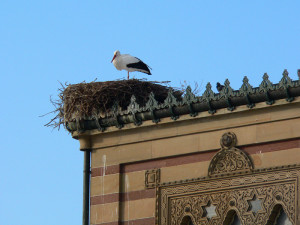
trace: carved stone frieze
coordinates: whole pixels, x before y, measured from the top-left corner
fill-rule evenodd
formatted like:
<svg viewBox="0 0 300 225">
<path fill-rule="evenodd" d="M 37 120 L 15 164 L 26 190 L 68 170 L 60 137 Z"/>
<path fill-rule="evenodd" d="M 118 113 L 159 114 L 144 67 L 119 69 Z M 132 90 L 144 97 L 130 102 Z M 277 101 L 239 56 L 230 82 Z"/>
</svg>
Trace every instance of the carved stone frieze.
<svg viewBox="0 0 300 225">
<path fill-rule="evenodd" d="M 235 134 L 231 132 L 226 132 L 220 139 L 221 150 L 214 156 L 210 163 L 208 171 L 208 177 L 199 178 L 188 180 L 165 183 L 157 185 L 157 201 L 156 220 L 159 225 L 173 225 L 184 224 L 188 216 L 195 225 L 216 225 L 227 224 L 231 217 L 236 214 L 243 225 L 266 224 L 273 220 L 275 209 L 282 207 L 290 222 L 295 225 L 300 223 L 298 216 L 299 212 L 299 207 L 300 165 L 285 166 L 258 170 L 254 170 L 253 164 L 249 156 L 236 147 L 237 143 L 237 138 Z"/>
<path fill-rule="evenodd" d="M 152 186 L 157 188 L 156 191 L 157 197 L 156 222 L 160 225 L 181 225 L 191 220 L 194 225 L 215 225 L 228 224 L 233 215 L 237 215 L 242 225 L 267 224 L 274 220 L 274 211 L 281 207 L 287 215 L 289 221 L 294 225 L 299 224 L 299 216 L 300 210 L 298 205 L 300 201 L 300 195 L 299 191 L 300 183 L 300 165 L 292 165 L 258 170 L 254 170 L 253 164 L 249 156 L 241 150 L 236 148 L 237 142 L 237 138 L 235 134 L 231 132 L 226 132 L 220 139 L 221 150 L 214 156 L 210 163 L 207 177 L 164 183 L 158 183 Z M 148 176 L 157 172 L 149 171 Z"/>
<path fill-rule="evenodd" d="M 176 182 L 160 185 L 157 190 L 157 198 L 159 203 L 157 210 L 157 220 L 160 225 L 176 225 L 181 224 L 183 218 L 190 217 L 194 225 L 218 225 L 223 224 L 229 214 L 234 210 L 243 225 L 266 224 L 273 211 L 273 209 L 279 205 L 283 208 L 289 219 L 293 225 L 300 224 L 296 217 L 300 213 L 298 208 L 299 196 L 300 165 L 296 165 L 292 167 L 290 166 L 278 168 L 273 168 L 265 170 L 259 170 L 232 176 L 225 176 L 217 178 L 202 178 L 198 180 L 191 180 L 180 183 Z"/>
</svg>

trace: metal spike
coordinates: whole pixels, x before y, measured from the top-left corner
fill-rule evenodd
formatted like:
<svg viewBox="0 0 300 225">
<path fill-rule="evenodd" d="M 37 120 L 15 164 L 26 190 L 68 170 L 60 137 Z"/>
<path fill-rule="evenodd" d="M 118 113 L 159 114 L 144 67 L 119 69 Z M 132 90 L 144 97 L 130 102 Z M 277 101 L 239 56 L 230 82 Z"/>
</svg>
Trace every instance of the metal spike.
<svg viewBox="0 0 300 225">
<path fill-rule="evenodd" d="M 152 116 L 152 120 L 155 124 L 156 123 L 160 122 L 160 119 L 156 117 L 154 110 L 159 108 L 158 103 L 156 100 L 154 95 L 152 91 L 149 96 L 149 99 L 146 104 L 145 109 L 146 111 L 150 111 Z"/>
<path fill-rule="evenodd" d="M 133 95 L 132 95 L 129 106 L 128 105 L 127 112 L 128 114 L 132 114 L 132 119 L 133 117 L 134 124 L 138 126 L 142 124 L 142 121 L 140 120 L 136 117 L 136 113 L 140 111 L 140 107 L 138 103 L 136 101 L 136 97 Z"/>
<path fill-rule="evenodd" d="M 279 87 L 279 89 L 285 89 L 286 95 L 287 96 L 286 100 L 289 102 L 293 101 L 294 100 L 294 96 L 293 98 L 290 93 L 289 88 L 294 86 L 294 84 L 291 79 L 288 75 L 289 74 L 287 70 L 285 69 L 282 75 L 283 75 L 283 76 L 278 85 Z"/>
<path fill-rule="evenodd" d="M 271 81 L 268 79 L 269 77 L 267 73 L 266 72 L 263 76 L 263 80 L 260 85 L 259 88 L 259 92 L 261 93 L 265 93 L 266 99 L 267 99 L 266 103 L 269 105 L 271 105 L 275 102 L 271 97 L 269 93 L 269 91 L 274 90 L 275 88 Z"/>
<path fill-rule="evenodd" d="M 234 95 L 234 91 L 233 90 L 230 86 L 230 83 L 228 79 L 226 79 L 224 83 L 224 87 L 221 91 L 220 93 L 221 95 L 223 94 L 227 97 L 233 96 Z"/>
<path fill-rule="evenodd" d="M 213 99 L 215 94 L 214 93 L 211 88 L 213 87 L 211 85 L 209 81 L 206 86 L 206 90 L 204 92 L 202 96 L 205 98 Z"/>
<path fill-rule="evenodd" d="M 174 113 L 173 106 L 177 106 L 179 105 L 176 98 L 175 98 L 173 94 L 173 90 L 171 89 L 169 89 L 168 95 L 163 104 L 163 107 L 168 107 L 170 111 L 171 117 L 171 119 L 175 120 L 179 118 L 179 116 Z"/>
<path fill-rule="evenodd" d="M 289 75 L 288 71 L 285 69 L 282 75 L 283 75 L 283 76 L 279 83 L 279 88 L 285 87 L 284 88 L 290 87 L 294 86 L 293 85 L 291 78 L 287 75 Z"/>
<path fill-rule="evenodd" d="M 243 83 L 240 89 L 239 90 L 241 94 L 246 94 L 246 93 L 248 94 L 253 93 L 254 89 L 253 91 L 253 87 L 249 84 L 249 79 L 246 77 L 248 76 L 244 76 L 243 81 Z"/>
<path fill-rule="evenodd" d="M 228 79 L 226 79 L 224 83 L 224 87 L 221 91 L 220 94 L 220 98 L 225 97 L 228 105 L 227 109 L 230 111 L 233 111 L 235 108 L 232 103 L 230 97 L 234 96 L 234 92 L 232 88 L 230 87 L 230 83 Z"/>
<path fill-rule="evenodd" d="M 247 106 L 248 108 L 252 108 L 256 105 L 251 101 L 249 94 L 250 94 L 254 93 L 254 89 L 253 88 L 249 83 L 249 78 L 248 80 L 247 76 L 244 76 L 243 80 L 243 84 L 239 90 L 240 97 L 241 96 L 245 96 L 248 103 Z"/>
<path fill-rule="evenodd" d="M 192 90 L 190 86 L 188 86 L 186 90 L 186 92 L 183 98 L 183 101 L 181 101 L 185 104 L 186 103 L 193 103 L 197 102 L 197 98 L 192 92 Z"/>
<path fill-rule="evenodd" d="M 136 98 L 133 94 L 130 101 L 130 103 L 127 108 L 127 112 L 130 113 L 135 113 L 139 111 L 140 110 L 140 106 L 139 105 L 136 101 Z"/>
<path fill-rule="evenodd" d="M 198 114 L 193 108 L 192 104 L 198 101 L 197 100 L 197 99 L 195 95 L 193 94 L 190 86 L 188 86 L 186 90 L 186 94 L 184 95 L 182 103 L 185 104 L 187 104 L 189 107 L 190 112 L 190 116 L 194 117 L 198 115 Z"/>
<path fill-rule="evenodd" d="M 147 102 L 145 106 L 145 108 L 147 111 L 151 110 L 158 109 L 158 104 L 157 100 L 156 100 L 154 95 L 152 91 L 149 96 L 149 100 Z"/>
<path fill-rule="evenodd" d="M 263 81 L 261 83 L 259 87 L 260 91 L 264 92 L 268 90 L 272 90 L 274 89 L 274 85 L 273 84 L 269 79 L 269 77 L 267 73 L 264 73 L 263 77 Z"/>
<path fill-rule="evenodd" d="M 206 86 L 206 89 L 202 96 L 202 97 L 207 103 L 209 108 L 208 112 L 211 114 L 214 114 L 216 111 L 212 106 L 210 101 L 215 99 L 215 95 L 211 88 L 212 87 L 209 81 Z"/>
<path fill-rule="evenodd" d="M 112 108 L 111 112 L 113 117 L 114 117 L 115 123 L 117 128 L 121 129 L 121 128 L 125 126 L 121 123 L 120 124 L 119 117 L 120 112 L 119 108 L 120 109 L 118 101 L 115 101 L 112 107 Z"/>
<path fill-rule="evenodd" d="M 224 83 L 224 85 L 228 87 L 229 85 L 230 87 L 230 83 L 228 79 L 226 79 Z"/>
<path fill-rule="evenodd" d="M 170 106 L 177 106 L 178 104 L 177 100 L 173 94 L 173 89 L 170 88 L 168 92 L 168 95 L 163 104 L 165 106 L 163 107 Z"/>
</svg>

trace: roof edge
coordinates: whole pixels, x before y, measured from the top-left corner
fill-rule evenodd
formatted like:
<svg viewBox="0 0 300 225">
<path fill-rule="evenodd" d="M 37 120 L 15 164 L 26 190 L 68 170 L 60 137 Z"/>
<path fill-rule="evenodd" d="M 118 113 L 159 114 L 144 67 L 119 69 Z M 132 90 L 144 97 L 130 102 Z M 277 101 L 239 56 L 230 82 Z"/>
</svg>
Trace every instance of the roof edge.
<svg viewBox="0 0 300 225">
<path fill-rule="evenodd" d="M 219 93 L 213 93 L 211 83 L 206 84 L 206 89 L 202 96 L 196 96 L 192 93 L 191 88 L 188 86 L 182 100 L 177 100 L 170 89 L 167 97 L 164 102 L 165 103 L 160 104 L 155 100 L 153 92 L 149 95 L 149 100 L 143 108 L 136 101 L 135 97 L 133 95 L 126 111 L 120 111 L 118 105 L 115 105 L 112 109 L 110 114 L 105 117 L 93 117 L 82 120 L 78 120 L 66 122 L 67 131 L 82 133 L 88 130 L 92 130 L 97 129 L 103 132 L 109 127 L 115 126 L 120 129 L 124 127 L 124 125 L 133 123 L 134 125 L 139 126 L 145 121 L 152 120 L 153 123 L 159 123 L 161 119 L 168 117 L 175 121 L 182 115 L 189 115 L 192 117 L 196 117 L 198 113 L 207 111 L 210 114 L 215 114 L 217 110 L 227 108 L 228 111 L 234 111 L 238 106 L 245 105 L 250 109 L 255 107 L 256 103 L 264 102 L 268 105 L 274 104 L 276 100 L 284 99 L 288 102 L 294 101 L 295 97 L 300 96 L 300 80 L 293 81 L 288 75 L 287 70 L 284 70 L 282 78 L 279 83 L 274 84 L 269 80 L 269 76 L 265 73 L 262 81 L 259 87 L 254 88 L 250 85 L 246 76 L 244 77 L 242 87 L 238 90 L 234 90 L 230 87 L 230 83 L 227 78 L 222 89 Z"/>
</svg>

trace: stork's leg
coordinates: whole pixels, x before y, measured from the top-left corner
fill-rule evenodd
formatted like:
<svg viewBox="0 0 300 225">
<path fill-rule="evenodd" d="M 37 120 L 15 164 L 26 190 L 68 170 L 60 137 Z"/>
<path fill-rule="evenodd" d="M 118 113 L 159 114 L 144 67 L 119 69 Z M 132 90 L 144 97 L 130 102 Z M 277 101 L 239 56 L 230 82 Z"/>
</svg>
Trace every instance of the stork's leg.
<svg viewBox="0 0 300 225">
<path fill-rule="evenodd" d="M 127 79 L 129 79 L 129 72 L 128 70 L 128 75 Z"/>
</svg>

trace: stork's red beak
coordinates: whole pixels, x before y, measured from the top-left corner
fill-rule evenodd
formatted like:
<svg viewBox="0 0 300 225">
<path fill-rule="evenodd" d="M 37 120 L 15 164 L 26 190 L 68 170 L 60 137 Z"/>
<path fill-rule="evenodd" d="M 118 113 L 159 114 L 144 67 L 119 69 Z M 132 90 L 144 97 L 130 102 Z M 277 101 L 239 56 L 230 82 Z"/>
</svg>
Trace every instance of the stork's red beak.
<svg viewBox="0 0 300 225">
<path fill-rule="evenodd" d="M 112 63 L 116 56 L 115 54 L 113 58 L 111 61 L 111 63 Z"/>
</svg>

